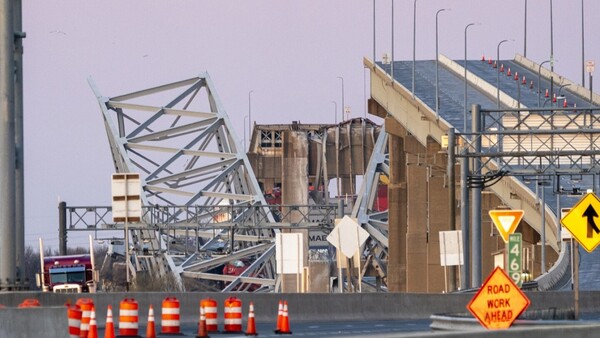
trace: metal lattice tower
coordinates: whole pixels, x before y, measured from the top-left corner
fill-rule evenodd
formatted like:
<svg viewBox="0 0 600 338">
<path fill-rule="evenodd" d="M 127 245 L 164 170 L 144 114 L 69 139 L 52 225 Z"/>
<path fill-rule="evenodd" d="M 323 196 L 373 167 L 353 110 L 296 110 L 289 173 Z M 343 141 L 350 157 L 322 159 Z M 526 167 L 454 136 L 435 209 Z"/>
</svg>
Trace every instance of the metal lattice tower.
<svg viewBox="0 0 600 338">
<path fill-rule="evenodd" d="M 273 228 L 234 227 L 237 222 L 245 223 L 255 217 L 260 217 L 263 223 L 275 222 L 268 208 L 260 208 L 266 203 L 243 148 L 235 133 L 208 74 L 204 73 L 197 77 L 110 98 L 102 96 L 92 80 L 88 80 L 100 104 L 116 172 L 137 172 L 141 174 L 143 191 L 142 202 L 144 206 L 157 206 L 151 215 L 146 214 L 141 225 L 130 230 L 135 267 L 134 271 L 148 270 L 155 275 L 162 276 L 172 271 L 183 287 L 182 277 L 191 277 L 197 281 L 220 281 L 224 291 L 234 290 L 242 282 L 252 281 L 254 285 L 269 287 L 275 285 Z M 253 264 L 239 276 L 225 276 L 209 271 L 233 259 L 251 256 Z M 206 221 L 225 222 L 230 225 L 215 231 L 200 231 L 198 224 Z M 195 232 L 193 243 L 178 240 L 179 233 Z M 170 225 L 168 231 L 160 231 L 157 223 Z M 218 257 L 215 252 L 225 254 Z"/>
</svg>

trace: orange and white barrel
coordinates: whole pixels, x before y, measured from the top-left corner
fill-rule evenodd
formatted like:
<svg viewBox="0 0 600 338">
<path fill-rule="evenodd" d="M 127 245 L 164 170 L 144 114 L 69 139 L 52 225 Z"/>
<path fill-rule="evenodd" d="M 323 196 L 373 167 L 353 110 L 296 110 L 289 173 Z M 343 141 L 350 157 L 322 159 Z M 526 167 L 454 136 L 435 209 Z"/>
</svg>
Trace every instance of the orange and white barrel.
<svg viewBox="0 0 600 338">
<path fill-rule="evenodd" d="M 204 309 L 206 325 L 207 332 L 218 332 L 218 313 L 217 304 L 218 304 L 216 300 L 209 298 L 200 300 L 200 307 Z"/>
<path fill-rule="evenodd" d="M 68 306 L 67 311 L 68 320 L 69 338 L 76 338 L 80 337 L 80 329 L 82 314 L 81 308 L 78 305 Z"/>
<path fill-rule="evenodd" d="M 174 297 L 168 297 L 163 300 L 162 304 L 161 323 L 161 334 L 180 334 L 180 303 L 178 299 Z"/>
<path fill-rule="evenodd" d="M 242 304 L 241 300 L 235 297 L 231 297 L 226 299 L 224 303 L 224 331 L 227 333 L 233 333 L 242 332 Z"/>
<path fill-rule="evenodd" d="M 80 330 L 80 337 L 87 338 L 89 330 L 89 326 L 91 315 L 91 311 L 94 306 L 93 299 L 89 298 L 79 298 L 76 303 L 80 308 L 82 313 L 81 319 Z"/>
<path fill-rule="evenodd" d="M 125 298 L 120 302 L 119 315 L 119 336 L 138 336 L 138 302 L 134 299 Z"/>
</svg>

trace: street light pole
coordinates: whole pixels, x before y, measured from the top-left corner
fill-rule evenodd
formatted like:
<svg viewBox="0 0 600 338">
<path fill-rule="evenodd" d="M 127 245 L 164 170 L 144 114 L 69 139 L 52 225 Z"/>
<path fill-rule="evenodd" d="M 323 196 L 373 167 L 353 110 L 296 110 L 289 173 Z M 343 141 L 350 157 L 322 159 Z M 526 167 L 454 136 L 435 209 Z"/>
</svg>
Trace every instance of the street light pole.
<svg viewBox="0 0 600 338">
<path fill-rule="evenodd" d="M 550 58 L 551 62 L 550 63 L 552 73 L 554 70 L 554 65 L 553 46 L 553 0 L 550 0 Z"/>
<path fill-rule="evenodd" d="M 538 68 L 538 109 L 541 105 L 541 98 L 540 100 L 541 92 L 541 82 L 540 84 L 541 78 L 541 69 L 544 64 L 549 62 L 552 60 L 546 60 L 541 63 Z"/>
<path fill-rule="evenodd" d="M 340 76 L 336 77 L 341 80 L 341 92 L 342 106 L 341 111 L 342 109 L 342 114 L 341 121 L 344 121 L 344 117 L 343 114 L 345 109 L 344 94 L 344 78 Z"/>
<path fill-rule="evenodd" d="M 245 115 L 244 118 L 244 140 L 243 144 L 244 148 L 244 152 L 246 152 L 246 140 L 247 136 L 246 127 L 246 120 L 247 120 L 249 116 L 247 115 Z"/>
<path fill-rule="evenodd" d="M 498 109 L 500 107 L 499 90 L 499 79 L 500 69 L 500 65 L 497 65 L 497 87 L 496 85 L 497 91 L 497 105 Z M 502 44 L 508 41 L 507 39 L 500 41 L 497 46 L 497 55 L 496 62 L 500 63 L 500 55 L 499 53 L 501 44 Z"/>
<path fill-rule="evenodd" d="M 435 99 L 436 109 L 436 119 L 439 119 L 439 61 L 438 40 L 438 19 L 439 13 L 444 11 L 447 9 L 439 9 L 436 13 L 436 37 L 435 42 L 436 52 L 436 95 Z"/>
<path fill-rule="evenodd" d="M 394 79 L 394 29 L 394 1 L 392 0 L 391 3 L 391 66 L 390 70 L 392 83 L 393 85 Z M 343 106 L 342 108 L 342 112 L 344 110 Z"/>
<path fill-rule="evenodd" d="M 463 116 L 464 120 L 463 127 L 463 133 L 467 133 L 467 32 L 469 27 L 475 25 L 475 23 L 471 23 L 467 25 L 466 24 L 464 31 L 464 112 Z"/>
<path fill-rule="evenodd" d="M 251 114 L 251 95 L 254 91 L 255 90 L 250 90 L 248 94 L 248 135 L 251 136 L 252 121 Z"/>
<path fill-rule="evenodd" d="M 375 64 L 376 56 L 376 3 L 375 5 L 376 0 L 373 0 L 373 64 Z"/>
<path fill-rule="evenodd" d="M 582 87 L 585 87 L 585 56 L 584 49 L 585 51 L 584 44 L 584 0 L 581 0 L 581 43 L 582 47 L 581 47 L 582 77 Z"/>
<path fill-rule="evenodd" d="M 337 103 L 336 101 L 332 101 L 330 102 L 334 104 L 334 111 L 335 123 L 337 126 Z"/>
<path fill-rule="evenodd" d="M 413 3 L 413 57 L 412 78 L 412 97 L 414 100 L 415 96 L 415 77 L 416 55 L 416 18 L 417 0 L 414 0 Z"/>
<path fill-rule="evenodd" d="M 527 43 L 527 14 L 528 0 L 525 0 L 524 15 L 524 49 L 523 56 L 526 57 Z"/>
</svg>

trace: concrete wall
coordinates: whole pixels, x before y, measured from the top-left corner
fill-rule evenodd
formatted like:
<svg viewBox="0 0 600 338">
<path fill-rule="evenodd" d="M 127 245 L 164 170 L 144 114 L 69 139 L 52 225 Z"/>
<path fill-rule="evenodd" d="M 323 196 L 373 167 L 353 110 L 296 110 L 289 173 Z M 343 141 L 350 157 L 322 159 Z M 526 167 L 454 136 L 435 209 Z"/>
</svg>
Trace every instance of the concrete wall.
<svg viewBox="0 0 600 338">
<path fill-rule="evenodd" d="M 250 301 L 254 303 L 257 322 L 276 322 L 278 300 L 288 300 L 290 321 L 297 322 L 412 319 L 427 318 L 433 314 L 465 313 L 467 304 L 474 294 L 419 294 L 397 293 L 345 294 L 299 294 L 199 293 L 99 293 L 82 295 L 93 299 L 97 310 L 97 319 L 99 327 L 104 327 L 107 305 L 112 305 L 115 322 L 118 322 L 118 310 L 120 301 L 126 297 L 135 299 L 139 305 L 140 325 L 146 325 L 148 308 L 151 303 L 155 310 L 156 325 L 160 325 L 160 318 L 162 301 L 167 297 L 175 297 L 180 300 L 182 322 L 195 324 L 198 320 L 199 306 L 200 300 L 209 297 L 218 301 L 220 325 L 223 317 L 223 302 L 230 297 L 238 297 L 243 303 L 244 319 L 247 314 L 247 308 Z M 20 337 L 13 332 L 23 332 L 22 337 L 38 337 L 40 332 L 67 332 L 67 316 L 64 304 L 68 301 L 74 303 L 78 297 L 74 295 L 32 293 L 0 293 L 0 303 L 8 307 L 0 310 L 0 337 Z M 527 294 L 531 301 L 530 310 L 535 310 L 552 308 L 565 309 L 573 306 L 573 295 L 569 292 L 533 292 Z M 581 312 L 598 311 L 597 305 L 600 301 L 600 292 L 581 292 Z M 37 298 L 44 307 L 20 309 L 14 308 L 26 298 Z"/>
</svg>

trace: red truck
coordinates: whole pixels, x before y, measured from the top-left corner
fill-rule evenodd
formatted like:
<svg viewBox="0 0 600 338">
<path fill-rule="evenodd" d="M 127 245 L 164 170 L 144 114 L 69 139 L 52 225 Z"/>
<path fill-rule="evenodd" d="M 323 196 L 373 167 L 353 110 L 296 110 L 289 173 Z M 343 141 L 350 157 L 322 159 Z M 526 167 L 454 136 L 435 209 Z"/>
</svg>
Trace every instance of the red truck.
<svg viewBox="0 0 600 338">
<path fill-rule="evenodd" d="M 92 243 L 90 238 L 90 254 L 86 254 L 44 257 L 42 240 L 40 238 L 40 263 L 42 268 L 41 272 L 36 274 L 36 278 L 37 286 L 42 288 L 42 292 L 75 293 L 95 293 L 99 275 L 95 268 Z"/>
</svg>

